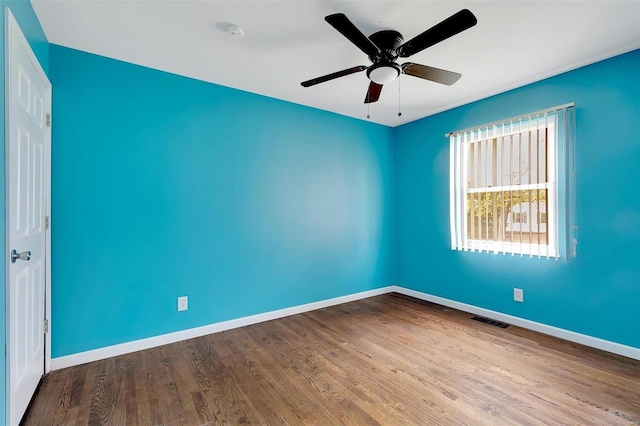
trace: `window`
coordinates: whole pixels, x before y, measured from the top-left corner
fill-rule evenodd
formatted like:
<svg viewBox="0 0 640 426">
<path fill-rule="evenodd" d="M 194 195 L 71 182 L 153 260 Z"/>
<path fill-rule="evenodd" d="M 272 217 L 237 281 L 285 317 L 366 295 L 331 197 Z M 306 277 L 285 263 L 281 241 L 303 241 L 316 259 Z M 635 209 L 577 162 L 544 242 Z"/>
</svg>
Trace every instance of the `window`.
<svg viewBox="0 0 640 426">
<path fill-rule="evenodd" d="M 457 250 L 517 254 L 552 258 L 567 257 L 570 249 L 575 257 L 575 186 L 573 137 L 574 105 L 570 104 L 548 110 L 465 130 L 450 133 L 451 171 L 451 203 L 450 212 L 452 249 Z"/>
<path fill-rule="evenodd" d="M 512 223 L 526 223 L 527 221 L 527 213 L 525 212 L 513 212 L 512 215 Z"/>
<path fill-rule="evenodd" d="M 546 224 L 547 222 L 547 217 L 546 212 L 539 212 L 538 215 L 537 223 L 540 224 Z"/>
</svg>

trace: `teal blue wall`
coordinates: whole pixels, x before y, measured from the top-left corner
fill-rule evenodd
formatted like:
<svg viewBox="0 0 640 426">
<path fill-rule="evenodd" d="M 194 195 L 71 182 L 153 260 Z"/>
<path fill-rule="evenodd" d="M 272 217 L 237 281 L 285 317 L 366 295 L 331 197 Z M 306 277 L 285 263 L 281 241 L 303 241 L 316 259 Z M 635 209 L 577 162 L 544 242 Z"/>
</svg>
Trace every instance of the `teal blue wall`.
<svg viewBox="0 0 640 426">
<path fill-rule="evenodd" d="M 640 348 L 640 193 L 640 50 L 632 52 L 461 107 L 394 129 L 395 229 L 395 283 L 400 286 L 628 345 Z M 569 262 L 451 251 L 449 232 L 449 144 L 445 133 L 562 104 L 576 102 L 576 121 L 578 258 Z M 524 288 L 525 303 L 513 302 L 513 287 Z"/>
<path fill-rule="evenodd" d="M 4 241 L 5 233 L 5 160 L 4 106 L 5 57 L 5 8 L 9 7 L 44 70 L 48 70 L 48 43 L 44 33 L 29 1 L 25 0 L 20 1 L 16 0 L 10 1 L 0 0 L 0 10 L 2 10 L 2 19 L 0 35 L 0 73 L 3 77 L 0 86 L 0 135 L 2 135 L 2 144 L 0 151 L 0 241 Z M 5 360 L 5 297 L 6 292 L 5 275 L 5 263 L 6 255 L 4 242 L 0 247 L 0 271 L 0 308 L 0 424 L 5 418 L 5 379 L 6 375 Z"/>
<path fill-rule="evenodd" d="M 50 49 L 50 76 L 54 87 L 52 151 L 53 357 L 60 356 L 386 286 L 392 285 L 392 148 L 390 128 L 52 45 Z M 189 295 L 189 311 L 177 313 L 177 296 Z"/>
</svg>

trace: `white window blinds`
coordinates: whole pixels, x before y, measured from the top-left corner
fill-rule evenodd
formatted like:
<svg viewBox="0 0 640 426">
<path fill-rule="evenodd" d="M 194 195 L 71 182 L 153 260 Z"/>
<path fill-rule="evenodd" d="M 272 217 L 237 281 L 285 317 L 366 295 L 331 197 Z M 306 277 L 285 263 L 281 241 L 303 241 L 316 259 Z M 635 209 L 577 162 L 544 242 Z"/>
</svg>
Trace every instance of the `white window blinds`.
<svg viewBox="0 0 640 426">
<path fill-rule="evenodd" d="M 450 133 L 450 216 L 452 249 L 458 250 L 514 254 L 551 258 L 575 256 L 576 237 L 575 204 L 574 104 L 567 104 L 547 110 L 473 128 Z"/>
</svg>

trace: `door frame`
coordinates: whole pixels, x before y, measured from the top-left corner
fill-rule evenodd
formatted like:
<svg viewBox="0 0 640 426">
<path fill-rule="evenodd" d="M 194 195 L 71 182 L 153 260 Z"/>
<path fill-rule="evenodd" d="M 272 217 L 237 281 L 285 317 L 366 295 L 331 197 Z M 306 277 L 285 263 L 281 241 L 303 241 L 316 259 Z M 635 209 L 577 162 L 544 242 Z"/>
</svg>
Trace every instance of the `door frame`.
<svg viewBox="0 0 640 426">
<path fill-rule="evenodd" d="M 9 238 L 11 208 L 9 197 L 9 178 L 12 167 L 10 163 L 10 131 L 14 125 L 12 121 L 14 113 L 11 107 L 11 95 L 13 91 L 11 80 L 11 65 L 16 60 L 12 42 L 16 42 L 24 48 L 38 75 L 44 83 L 47 90 L 45 97 L 45 112 L 51 116 L 52 85 L 19 26 L 9 7 L 5 7 L 3 19 L 5 23 L 5 123 L 4 135 L 5 171 L 5 208 L 5 221 L 3 225 L 5 230 L 4 253 L 5 273 L 3 278 L 5 282 L 5 341 L 6 349 L 5 372 L 6 384 L 5 395 L 6 419 L 7 425 L 11 418 L 11 396 L 10 391 L 11 375 L 11 352 L 8 347 L 10 326 L 11 322 L 9 269 L 11 264 L 9 258 L 9 254 L 11 250 Z M 43 374 L 47 374 L 51 368 L 51 228 L 51 128 L 49 124 L 45 132 L 45 146 L 43 171 L 44 181 L 45 215 L 48 219 L 49 226 L 45 226 L 45 307 L 44 318 L 48 323 L 48 332 L 43 336 L 45 356 L 43 368 Z"/>
</svg>

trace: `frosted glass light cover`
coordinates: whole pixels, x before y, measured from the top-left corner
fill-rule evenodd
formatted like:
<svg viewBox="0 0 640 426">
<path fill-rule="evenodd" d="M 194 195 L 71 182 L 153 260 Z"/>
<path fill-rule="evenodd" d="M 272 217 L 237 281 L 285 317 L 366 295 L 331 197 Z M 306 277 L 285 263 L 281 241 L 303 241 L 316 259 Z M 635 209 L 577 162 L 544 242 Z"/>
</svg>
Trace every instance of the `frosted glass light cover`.
<svg viewBox="0 0 640 426">
<path fill-rule="evenodd" d="M 389 83 L 396 79 L 398 77 L 399 73 L 397 69 L 393 67 L 389 66 L 382 66 L 372 70 L 369 74 L 369 78 L 375 83 L 382 85 Z"/>
</svg>

